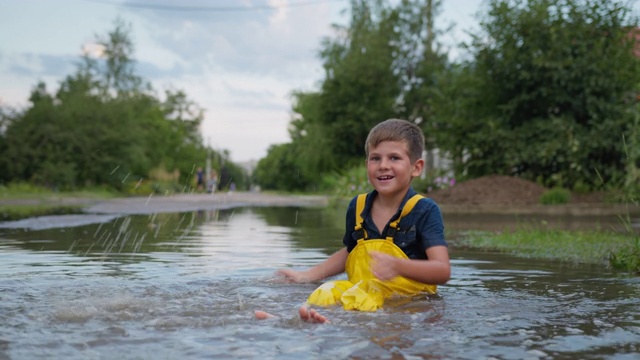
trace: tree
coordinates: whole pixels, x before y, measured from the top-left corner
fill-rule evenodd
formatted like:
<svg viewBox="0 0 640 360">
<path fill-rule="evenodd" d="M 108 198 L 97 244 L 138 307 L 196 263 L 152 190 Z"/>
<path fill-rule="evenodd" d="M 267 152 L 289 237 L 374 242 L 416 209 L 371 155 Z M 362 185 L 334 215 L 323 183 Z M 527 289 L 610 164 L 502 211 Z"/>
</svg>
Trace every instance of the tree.
<svg viewBox="0 0 640 360">
<path fill-rule="evenodd" d="M 351 23 L 345 37 L 325 42 L 322 56 L 324 60 L 325 76 L 320 97 L 322 113 L 319 119 L 324 131 L 323 135 L 331 141 L 330 148 L 332 157 L 341 159 L 338 163 L 342 169 L 364 158 L 363 146 L 370 128 L 381 121 L 395 116 L 394 105 L 400 92 L 398 76 L 393 70 L 394 58 L 399 35 L 395 27 L 397 12 L 376 2 L 372 4 L 365 1 L 352 1 L 351 9 L 352 13 Z"/>
<path fill-rule="evenodd" d="M 398 8 L 398 20 L 396 25 L 401 35 L 394 67 L 395 71 L 399 73 L 401 94 L 397 105 L 398 113 L 401 118 L 423 123 L 424 128 L 428 127 L 428 123 L 434 115 L 434 103 L 440 93 L 441 82 L 448 66 L 447 54 L 443 49 L 437 38 L 441 32 L 435 28 L 435 17 L 439 14 L 441 3 L 435 0 L 417 1 L 404 0 Z"/>
<path fill-rule="evenodd" d="M 8 125 L 11 121 L 12 116 L 9 109 L 4 107 L 0 103 L 0 154 L 6 154 L 7 150 L 6 137 L 6 130 Z M 0 156 L 0 184 L 4 183 L 9 180 L 9 172 L 8 168 L 9 164 L 8 160 L 6 156 Z"/>
<path fill-rule="evenodd" d="M 183 181 L 189 181 L 190 168 L 205 162 L 208 150 L 203 146 L 199 128 L 205 112 L 181 91 L 167 91 L 164 100 L 158 98 L 150 85 L 135 73 L 132 42 L 125 24 L 118 20 L 114 30 L 101 43 L 104 48 L 101 57 L 93 58 L 87 54 L 78 65 L 77 71 L 64 79 L 54 94 L 49 93 L 44 83 L 36 84 L 30 96 L 31 105 L 21 113 L 2 117 L 2 135 L 0 145 L 3 155 L 0 166 L 7 171 L 2 175 L 8 180 L 27 181 L 62 189 L 88 185 L 107 184 L 117 189 L 123 189 L 128 182 L 136 182 L 147 177 L 155 168 L 179 169 Z"/>
<path fill-rule="evenodd" d="M 264 163 L 287 165 L 280 167 L 280 171 L 292 171 L 287 176 L 305 180 L 297 184 L 319 185 L 324 174 L 343 171 L 364 160 L 364 144 L 369 131 L 374 125 L 389 118 L 400 117 L 420 123 L 426 129 L 433 115 L 431 109 L 447 59 L 436 41 L 437 33 L 434 29 L 434 18 L 439 8 L 439 0 L 404 0 L 394 6 L 384 1 L 352 0 L 350 4 L 351 17 L 348 26 L 333 25 L 337 36 L 323 40 L 320 53 L 325 73 L 319 90 L 312 92 L 293 92 L 293 114 L 289 129 L 292 143 L 289 149 L 296 152 L 290 154 L 277 147 L 272 148 Z"/>
<path fill-rule="evenodd" d="M 253 175 L 257 183 L 261 185 L 264 189 L 281 190 L 291 191 L 294 190 L 306 190 L 312 181 L 302 172 L 298 157 L 296 157 L 295 145 L 291 143 L 274 145 L 269 148 L 267 156 L 259 161 Z"/>
<path fill-rule="evenodd" d="M 455 77 L 444 91 L 441 109 L 443 116 L 439 118 L 437 136 L 439 145 L 455 154 L 461 170 L 471 177 L 495 173 L 520 176 L 549 185 L 595 187 L 601 183 L 620 179 L 624 173 L 624 153 L 622 137 L 628 133 L 636 87 L 640 82 L 640 73 L 632 49 L 634 42 L 628 32 L 637 25 L 629 16 L 629 9 L 620 3 L 603 0 L 492 0 L 481 24 L 482 32 L 474 36 L 469 48 L 474 60 L 462 64 L 454 73 Z"/>
</svg>

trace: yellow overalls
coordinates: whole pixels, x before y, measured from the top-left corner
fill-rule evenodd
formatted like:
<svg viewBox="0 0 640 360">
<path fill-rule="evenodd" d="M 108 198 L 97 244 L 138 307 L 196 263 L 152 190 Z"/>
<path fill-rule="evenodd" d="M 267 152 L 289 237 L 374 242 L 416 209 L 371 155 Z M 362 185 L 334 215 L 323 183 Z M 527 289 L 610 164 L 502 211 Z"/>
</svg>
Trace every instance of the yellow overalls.
<svg viewBox="0 0 640 360">
<path fill-rule="evenodd" d="M 400 276 L 386 281 L 380 281 L 371 273 L 371 258 L 368 251 L 376 251 L 397 257 L 407 259 L 407 255 L 393 242 L 393 236 L 401 219 L 408 214 L 423 196 L 416 194 L 406 202 L 398 219 L 389 224 L 390 228 L 386 239 L 367 239 L 366 231 L 362 227 L 363 220 L 361 214 L 365 206 L 366 194 L 362 194 L 357 197 L 356 208 L 356 222 L 355 231 L 362 231 L 363 237 L 357 241 L 355 248 L 349 253 L 345 266 L 348 280 L 342 280 L 330 281 L 321 285 L 307 298 L 307 305 L 330 306 L 340 302 L 346 310 L 375 311 L 382 307 L 385 299 L 394 296 L 408 296 L 421 293 L 434 294 L 436 290 L 436 285 L 426 284 Z"/>
</svg>

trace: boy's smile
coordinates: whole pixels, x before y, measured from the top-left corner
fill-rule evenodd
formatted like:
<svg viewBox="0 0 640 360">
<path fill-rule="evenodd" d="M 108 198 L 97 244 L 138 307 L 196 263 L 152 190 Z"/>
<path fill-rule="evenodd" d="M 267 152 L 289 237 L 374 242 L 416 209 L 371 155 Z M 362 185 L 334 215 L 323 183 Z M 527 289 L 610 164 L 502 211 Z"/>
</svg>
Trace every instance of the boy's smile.
<svg viewBox="0 0 640 360">
<path fill-rule="evenodd" d="M 367 160 L 367 171 L 369 180 L 378 193 L 382 195 L 404 195 L 410 186 L 412 178 L 419 175 L 422 170 L 423 161 L 420 159 L 413 163 L 411 161 L 407 143 L 403 141 L 383 141 L 376 146 L 369 149 L 369 154 Z"/>
</svg>

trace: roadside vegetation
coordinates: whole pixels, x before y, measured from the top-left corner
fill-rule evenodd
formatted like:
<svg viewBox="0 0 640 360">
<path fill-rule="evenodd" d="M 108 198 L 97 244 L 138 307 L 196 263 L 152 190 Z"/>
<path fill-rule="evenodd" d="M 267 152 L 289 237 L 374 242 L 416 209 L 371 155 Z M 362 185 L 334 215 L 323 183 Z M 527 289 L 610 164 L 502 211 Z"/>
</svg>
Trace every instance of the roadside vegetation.
<svg viewBox="0 0 640 360">
<path fill-rule="evenodd" d="M 82 205 L 59 205 L 47 203 L 38 203 L 36 204 L 22 204 L 0 205 L 0 221 L 10 221 L 23 219 L 32 217 L 56 215 L 77 214 L 82 212 Z"/>
<path fill-rule="evenodd" d="M 0 184 L 30 184 L 46 188 L 53 192 L 69 192 L 106 187 L 110 191 L 126 194 L 164 193 L 184 190 L 182 184 L 192 184 L 197 168 L 208 164 L 218 172 L 221 188 L 234 182 L 238 189 L 248 188 L 247 173 L 230 160 L 228 152 L 215 150 L 205 145 L 200 130 L 205 111 L 180 90 L 172 89 L 157 91 L 137 73 L 129 25 L 116 18 L 114 29 L 105 36 L 96 36 L 95 43 L 101 50 L 98 55 L 87 52 L 76 61 L 76 71 L 61 79 L 59 88 L 50 90 L 42 80 L 33 86 L 28 105 L 20 109 L 0 105 Z"/>
<path fill-rule="evenodd" d="M 640 274 L 640 235 L 631 232 L 623 233 L 602 230 L 598 231 L 571 231 L 528 226 L 519 228 L 515 230 L 495 233 L 479 232 L 469 233 L 459 241 L 458 246 L 481 249 L 488 251 L 499 251 L 523 257 L 538 258 L 580 264 L 604 265 L 616 269 Z"/>
<path fill-rule="evenodd" d="M 27 183 L 13 183 L 8 185 L 0 185 L 0 221 L 4 221 L 17 220 L 30 217 L 49 215 L 76 214 L 82 212 L 83 204 L 79 203 L 74 203 L 71 199 L 95 200 L 116 197 L 118 193 L 106 187 L 101 187 L 87 188 L 75 191 L 55 192 L 48 188 Z"/>
</svg>

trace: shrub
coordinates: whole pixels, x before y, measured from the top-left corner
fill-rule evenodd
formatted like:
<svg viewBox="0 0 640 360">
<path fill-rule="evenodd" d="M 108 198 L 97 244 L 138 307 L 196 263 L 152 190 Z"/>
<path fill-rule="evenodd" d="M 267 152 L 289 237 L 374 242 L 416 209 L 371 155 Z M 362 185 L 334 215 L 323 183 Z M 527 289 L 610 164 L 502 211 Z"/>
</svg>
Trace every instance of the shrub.
<svg viewBox="0 0 640 360">
<path fill-rule="evenodd" d="M 341 174 L 333 174 L 327 175 L 322 179 L 323 187 L 325 188 L 333 195 L 340 198 L 350 198 L 359 194 L 371 191 L 371 186 L 368 181 L 366 166 L 362 165 L 350 169 Z"/>
<path fill-rule="evenodd" d="M 546 205 L 552 205 L 563 204 L 568 203 L 571 197 L 571 193 L 569 190 L 562 188 L 554 188 L 545 191 L 540 198 L 540 203 Z"/>
<path fill-rule="evenodd" d="M 640 273 L 640 237 L 636 236 L 627 246 L 614 252 L 611 252 L 609 259 L 609 263 L 613 268 L 617 269 L 631 272 Z"/>
<path fill-rule="evenodd" d="M 44 187 L 25 182 L 13 182 L 6 185 L 0 186 L 0 197 L 22 196 L 29 195 L 37 195 L 50 193 L 51 191 Z"/>
<path fill-rule="evenodd" d="M 456 184 L 456 179 L 448 171 L 440 170 L 429 172 L 424 178 L 420 177 L 415 178 L 412 183 L 413 188 L 418 192 L 424 193 L 428 193 L 440 189 L 444 189 L 452 187 Z"/>
</svg>

